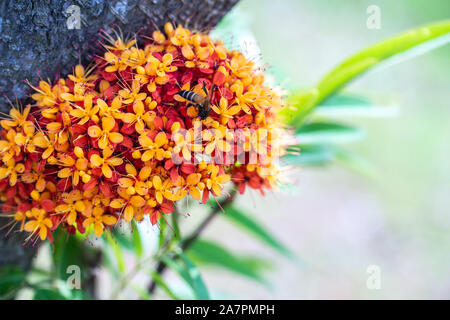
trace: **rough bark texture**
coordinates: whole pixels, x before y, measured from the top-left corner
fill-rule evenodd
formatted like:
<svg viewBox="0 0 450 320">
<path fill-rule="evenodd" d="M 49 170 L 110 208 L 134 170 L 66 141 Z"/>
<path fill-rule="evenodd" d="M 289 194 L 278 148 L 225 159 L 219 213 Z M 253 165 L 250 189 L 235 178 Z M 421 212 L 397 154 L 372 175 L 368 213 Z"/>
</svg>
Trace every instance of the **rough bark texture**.
<svg viewBox="0 0 450 320">
<path fill-rule="evenodd" d="M 113 28 L 121 30 L 124 35 L 132 35 L 136 33 L 147 33 L 163 26 L 168 21 L 199 30 L 210 30 L 231 9 L 238 0 L 93 0 L 89 1 L 81 0 L 2 0 L 0 6 L 0 111 L 8 112 L 9 108 L 6 97 L 14 101 L 16 97 L 25 102 L 30 90 L 24 79 L 36 85 L 40 78 L 54 80 L 57 74 L 65 75 L 72 72 L 72 67 L 80 61 L 86 61 L 95 51 L 99 29 L 109 30 Z M 0 233 L 0 265 L 15 264 L 27 270 L 36 249 L 29 246 L 22 247 L 23 234 L 15 234 L 6 238 Z M 72 18 L 77 13 L 69 8 L 73 5 L 78 6 L 81 18 L 80 29 L 69 29 L 67 25 L 74 26 Z"/>
<path fill-rule="evenodd" d="M 9 108 L 3 93 L 12 99 L 25 97 L 30 89 L 23 80 L 27 79 L 34 84 L 39 81 L 39 75 L 44 79 L 54 79 L 57 73 L 68 74 L 79 60 L 80 52 L 82 61 L 95 50 L 99 29 L 109 30 L 113 28 L 122 30 L 124 35 L 132 35 L 136 33 L 147 33 L 169 21 L 196 29 L 207 30 L 214 26 L 232 6 L 239 0 L 89 0 L 2 0 L 0 4 L 0 93 L 0 110 L 5 112 Z M 77 27 L 73 22 L 77 13 L 70 6 L 78 6 L 81 19 L 80 29 L 69 29 L 68 24 L 72 27 Z"/>
</svg>

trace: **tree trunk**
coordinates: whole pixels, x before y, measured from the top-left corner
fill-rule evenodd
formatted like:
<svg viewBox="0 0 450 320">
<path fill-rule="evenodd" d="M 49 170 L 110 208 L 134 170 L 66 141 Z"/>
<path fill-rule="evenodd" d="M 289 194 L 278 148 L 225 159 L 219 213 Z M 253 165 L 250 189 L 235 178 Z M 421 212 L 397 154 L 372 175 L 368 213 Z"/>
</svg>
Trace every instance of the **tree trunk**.
<svg viewBox="0 0 450 320">
<path fill-rule="evenodd" d="M 218 23 L 221 18 L 233 7 L 238 0 L 95 0 L 90 1 L 84 0 L 5 0 L 0 2 L 0 95 L 0 111 L 9 112 L 8 98 L 14 102 L 16 97 L 25 104 L 31 88 L 23 81 L 28 80 L 33 84 L 37 84 L 40 78 L 54 80 L 59 73 L 64 76 L 72 72 L 72 67 L 81 61 L 85 63 L 96 50 L 99 30 L 121 30 L 123 35 L 148 34 L 156 28 L 162 28 L 167 21 L 194 29 L 207 31 Z M 22 246 L 24 235 L 20 233 L 12 233 L 6 239 L 4 230 L 0 235 L 0 265 L 16 265 L 28 270 L 33 256 L 37 251 L 29 245 Z"/>
</svg>

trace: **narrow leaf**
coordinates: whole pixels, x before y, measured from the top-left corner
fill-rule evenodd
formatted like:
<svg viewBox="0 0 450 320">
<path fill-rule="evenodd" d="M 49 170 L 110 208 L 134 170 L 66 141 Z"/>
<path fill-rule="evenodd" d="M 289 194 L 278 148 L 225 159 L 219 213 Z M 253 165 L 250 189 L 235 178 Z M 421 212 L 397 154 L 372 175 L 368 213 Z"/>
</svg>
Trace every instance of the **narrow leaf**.
<svg viewBox="0 0 450 320">
<path fill-rule="evenodd" d="M 353 117 L 392 117 L 398 114 L 398 107 L 387 105 L 375 105 L 368 100 L 362 97 L 349 95 L 333 95 L 315 108 L 314 115 L 320 117 L 346 117 L 344 118 Z"/>
<path fill-rule="evenodd" d="M 119 271 L 123 274 L 125 273 L 126 269 L 125 261 L 121 250 L 116 240 L 114 240 L 109 232 L 106 233 L 106 238 L 107 242 L 112 250 L 114 254 Z"/>
<path fill-rule="evenodd" d="M 203 300 L 209 300 L 209 294 L 206 286 L 202 278 L 198 269 L 191 260 L 186 257 L 183 253 L 179 254 L 187 269 L 192 280 L 192 285 L 195 293 L 198 299 Z"/>
<path fill-rule="evenodd" d="M 141 258 L 143 253 L 143 248 L 141 236 L 139 231 L 137 223 L 133 220 L 132 223 L 132 236 L 134 252 L 135 252 L 138 258 Z"/>
<path fill-rule="evenodd" d="M 314 122 L 303 125 L 296 133 L 295 136 L 299 143 L 303 145 L 322 144 L 326 144 L 347 143 L 357 141 L 363 139 L 365 136 L 365 132 L 357 128 L 342 124 L 326 122 Z"/>
<path fill-rule="evenodd" d="M 179 299 L 173 292 L 165 282 L 161 276 L 157 273 L 153 271 L 151 271 L 150 274 L 152 278 L 155 282 L 171 299 L 175 300 L 179 300 Z"/>
<path fill-rule="evenodd" d="M 320 103 L 340 89 L 353 79 L 376 66 L 391 64 L 400 62 L 417 55 L 421 54 L 450 42 L 450 20 L 449 20 L 429 24 L 413 29 L 370 46 L 342 62 L 330 72 L 319 82 L 315 88 L 303 95 L 296 95 L 289 101 L 296 100 L 293 104 L 294 109 L 286 109 L 283 113 L 284 117 L 292 124 L 300 128 L 306 116 Z"/>
<path fill-rule="evenodd" d="M 245 258 L 240 257 L 228 251 L 228 250 L 217 244 L 206 240 L 197 239 L 193 245 L 188 250 L 188 256 L 196 261 L 213 266 L 221 267 L 233 272 L 257 281 L 263 283 L 267 283 L 262 275 L 263 269 L 267 268 L 267 264 L 258 259 L 245 257 Z"/>
<path fill-rule="evenodd" d="M 246 214 L 235 207 L 231 206 L 225 208 L 226 213 L 224 216 L 237 225 L 247 231 L 260 240 L 273 248 L 282 254 L 288 257 L 292 257 L 292 253 L 282 244 L 268 231 L 258 222 L 254 218 L 247 214 Z"/>
<path fill-rule="evenodd" d="M 326 145 L 314 145 L 304 146 L 300 145 L 300 155 L 289 154 L 281 158 L 281 162 L 286 165 L 294 165 L 298 166 L 303 165 L 322 165 L 327 164 L 335 160 L 336 155 L 334 150 L 330 147 Z"/>
</svg>

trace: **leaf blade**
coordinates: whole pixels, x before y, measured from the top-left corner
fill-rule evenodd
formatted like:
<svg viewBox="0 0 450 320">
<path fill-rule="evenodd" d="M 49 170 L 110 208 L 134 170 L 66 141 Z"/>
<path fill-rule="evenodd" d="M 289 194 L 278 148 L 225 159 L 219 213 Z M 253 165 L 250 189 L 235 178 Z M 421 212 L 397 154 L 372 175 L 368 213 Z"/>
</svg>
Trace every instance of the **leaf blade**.
<svg viewBox="0 0 450 320">
<path fill-rule="evenodd" d="M 288 249 L 258 222 L 250 216 L 244 213 L 236 208 L 232 206 L 225 207 L 225 217 L 245 230 L 249 231 L 251 234 L 283 255 L 287 257 L 292 258 L 292 254 L 289 249 Z"/>
<path fill-rule="evenodd" d="M 339 64 L 324 77 L 315 87 L 307 93 L 311 97 L 308 99 L 301 99 L 303 96 L 297 94 L 291 100 L 298 100 L 292 104 L 298 110 L 288 109 L 282 112 L 286 120 L 297 128 L 300 128 L 306 116 L 320 103 L 340 89 L 353 79 L 376 66 L 382 65 L 381 62 L 388 63 L 388 59 L 395 59 L 397 63 L 403 60 L 429 51 L 450 42 L 450 20 L 446 20 L 428 24 L 417 28 L 412 29 L 392 37 L 370 46 L 351 56 Z M 409 51 L 415 49 L 413 55 Z"/>
</svg>

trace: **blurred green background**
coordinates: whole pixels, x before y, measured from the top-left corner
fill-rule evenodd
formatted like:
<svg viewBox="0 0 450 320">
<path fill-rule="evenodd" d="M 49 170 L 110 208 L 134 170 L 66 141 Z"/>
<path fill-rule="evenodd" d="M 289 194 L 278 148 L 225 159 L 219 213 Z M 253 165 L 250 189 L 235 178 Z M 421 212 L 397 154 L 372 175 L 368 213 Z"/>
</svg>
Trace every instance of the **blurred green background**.
<svg viewBox="0 0 450 320">
<path fill-rule="evenodd" d="M 450 125 L 450 45 L 436 50 L 394 66 L 364 76 L 346 88 L 345 92 L 365 95 L 380 103 L 398 106 L 398 114 L 394 117 L 341 119 L 345 122 L 356 124 L 367 131 L 367 138 L 349 147 L 373 163 L 376 170 L 376 179 L 369 179 L 336 165 L 317 168 L 302 168 L 294 177 L 296 189 L 280 194 L 274 193 L 262 198 L 256 192 L 247 194 L 237 202 L 262 222 L 301 258 L 301 262 L 294 263 L 269 251 L 262 245 L 245 239 L 235 228 L 217 219 L 205 235 L 222 243 L 233 251 L 266 257 L 277 266 L 267 274 L 271 287 L 249 283 L 234 275 L 215 270 L 203 270 L 203 277 L 209 287 L 238 298 L 284 299 L 407 298 L 450 298 L 450 160 Z M 337 63 L 360 49 L 406 30 L 426 23 L 450 18 L 450 1 L 440 0 L 367 1 L 267 0 L 242 0 L 233 14 L 235 29 L 254 36 L 270 72 L 282 75 L 284 87 L 309 88 Z M 366 27 L 368 5 L 377 5 L 381 10 L 381 28 L 372 30 Z M 381 271 L 381 289 L 369 290 L 366 283 L 368 277 L 367 268 L 371 265 L 378 265 Z M 242 43 L 238 46 L 244 50 L 252 44 Z"/>
</svg>

